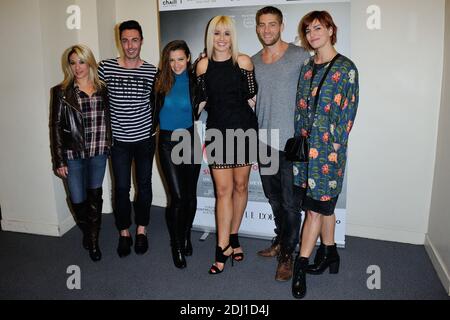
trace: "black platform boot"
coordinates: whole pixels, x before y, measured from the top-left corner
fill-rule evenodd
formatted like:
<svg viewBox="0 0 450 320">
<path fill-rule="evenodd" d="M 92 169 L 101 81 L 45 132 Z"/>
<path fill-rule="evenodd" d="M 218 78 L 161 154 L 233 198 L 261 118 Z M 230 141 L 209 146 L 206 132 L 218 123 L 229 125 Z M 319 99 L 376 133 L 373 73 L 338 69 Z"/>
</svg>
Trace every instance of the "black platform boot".
<svg viewBox="0 0 450 320">
<path fill-rule="evenodd" d="M 71 203 L 77 225 L 80 229 L 81 230 L 83 235 L 82 240 L 82 245 L 84 249 L 88 250 L 89 248 L 89 237 L 87 215 L 88 206 L 87 205 L 87 201 L 83 201 L 85 202 L 75 204 Z"/>
<path fill-rule="evenodd" d="M 297 256 L 295 260 L 294 267 L 292 283 L 292 294 L 294 298 L 301 299 L 306 295 L 307 288 L 306 287 L 306 269 L 309 263 L 309 259 L 304 257 Z"/>
<path fill-rule="evenodd" d="M 336 244 L 328 246 L 321 244 L 317 250 L 314 261 L 314 264 L 308 266 L 306 272 L 310 274 L 322 274 L 329 266 L 329 274 L 337 274 L 339 270 L 340 260 L 337 250 Z"/>
<path fill-rule="evenodd" d="M 87 189 L 88 205 L 88 222 L 89 238 L 88 236 L 89 244 L 89 253 L 90 257 L 93 261 L 97 261 L 101 260 L 102 254 L 99 247 L 99 233 L 101 224 L 102 212 L 102 206 L 103 202 L 102 197 L 102 188 L 95 189 Z"/>
</svg>

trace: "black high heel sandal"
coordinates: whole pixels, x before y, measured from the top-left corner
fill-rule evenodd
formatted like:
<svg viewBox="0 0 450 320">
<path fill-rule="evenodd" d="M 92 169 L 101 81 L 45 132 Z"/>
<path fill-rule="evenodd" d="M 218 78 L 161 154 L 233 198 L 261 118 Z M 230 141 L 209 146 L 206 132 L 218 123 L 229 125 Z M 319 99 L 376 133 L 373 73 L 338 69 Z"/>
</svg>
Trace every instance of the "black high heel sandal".
<svg viewBox="0 0 450 320">
<path fill-rule="evenodd" d="M 238 235 L 237 233 L 235 234 L 230 234 L 230 239 L 229 237 L 230 244 L 233 249 L 239 248 L 240 246 Z M 244 252 L 236 253 L 233 252 L 232 256 L 232 260 L 239 262 L 243 260 L 244 258 Z"/>
<path fill-rule="evenodd" d="M 224 252 L 228 250 L 230 248 L 230 244 L 229 244 L 223 249 L 219 246 L 216 247 L 216 249 L 215 258 L 216 262 L 223 263 L 224 265 L 224 266 L 221 271 L 217 266 L 213 264 L 210 268 L 209 270 L 209 274 L 213 274 L 211 275 L 222 273 L 224 269 L 225 269 L 225 264 L 227 260 L 233 253 L 229 255 L 224 255 Z M 233 267 L 233 259 L 231 259 L 231 264 Z"/>
</svg>

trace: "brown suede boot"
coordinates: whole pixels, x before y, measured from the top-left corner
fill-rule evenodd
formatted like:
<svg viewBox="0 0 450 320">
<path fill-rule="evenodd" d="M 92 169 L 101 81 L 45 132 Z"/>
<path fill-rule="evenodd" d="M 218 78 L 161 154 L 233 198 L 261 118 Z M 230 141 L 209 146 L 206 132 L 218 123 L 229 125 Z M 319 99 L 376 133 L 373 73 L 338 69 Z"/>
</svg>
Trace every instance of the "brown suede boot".
<svg viewBox="0 0 450 320">
<path fill-rule="evenodd" d="M 280 253 L 279 257 L 278 258 L 278 264 L 275 277 L 275 280 L 280 281 L 287 281 L 291 279 L 292 278 L 293 270 L 293 258 L 291 253 Z"/>
</svg>

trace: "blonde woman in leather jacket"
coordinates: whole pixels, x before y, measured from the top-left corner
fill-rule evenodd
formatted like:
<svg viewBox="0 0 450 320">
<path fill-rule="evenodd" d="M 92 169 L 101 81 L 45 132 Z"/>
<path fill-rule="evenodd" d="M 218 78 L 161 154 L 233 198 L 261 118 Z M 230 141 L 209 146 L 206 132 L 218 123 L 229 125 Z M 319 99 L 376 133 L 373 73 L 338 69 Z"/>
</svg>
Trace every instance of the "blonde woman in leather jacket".
<svg viewBox="0 0 450 320">
<path fill-rule="evenodd" d="M 69 193 L 70 203 L 77 223 L 83 233 L 83 247 L 88 250 L 92 261 L 98 261 L 102 258 L 98 242 L 102 210 L 102 187 L 108 154 L 111 144 L 111 138 L 106 87 L 99 79 L 97 73 L 97 64 L 94 56 L 89 48 L 83 45 L 74 45 L 65 50 L 62 57 L 62 67 L 64 74 L 64 80 L 58 85 L 51 89 L 51 113 L 50 118 L 52 159 L 55 173 L 66 182 Z"/>
</svg>

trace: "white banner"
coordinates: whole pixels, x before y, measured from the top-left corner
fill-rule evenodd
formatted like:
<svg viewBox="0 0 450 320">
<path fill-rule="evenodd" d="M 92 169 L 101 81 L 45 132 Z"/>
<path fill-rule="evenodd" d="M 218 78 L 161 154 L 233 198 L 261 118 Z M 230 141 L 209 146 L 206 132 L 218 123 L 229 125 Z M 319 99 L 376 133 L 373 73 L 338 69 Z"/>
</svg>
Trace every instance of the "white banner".
<svg viewBox="0 0 450 320">
<path fill-rule="evenodd" d="M 274 230 L 274 217 L 270 205 L 266 202 L 261 202 L 249 201 L 242 221 L 239 234 L 245 236 L 260 238 L 271 238 L 275 236 Z M 194 229 L 209 232 L 215 232 L 215 198 L 211 197 L 198 197 L 198 207 L 194 223 Z M 346 214 L 345 209 L 335 209 L 336 221 L 336 227 L 335 234 L 336 244 L 340 247 L 345 247 L 345 227 L 346 223 L 345 218 Z M 304 213 L 302 216 L 302 225 L 304 221 Z"/>
<path fill-rule="evenodd" d="M 316 4 L 319 3 L 350 2 L 350 0 L 159 0 L 159 10 L 162 11 L 187 10 L 192 9 L 217 8 L 224 7 L 231 7 L 265 5 L 276 5 L 308 3 Z"/>
</svg>

